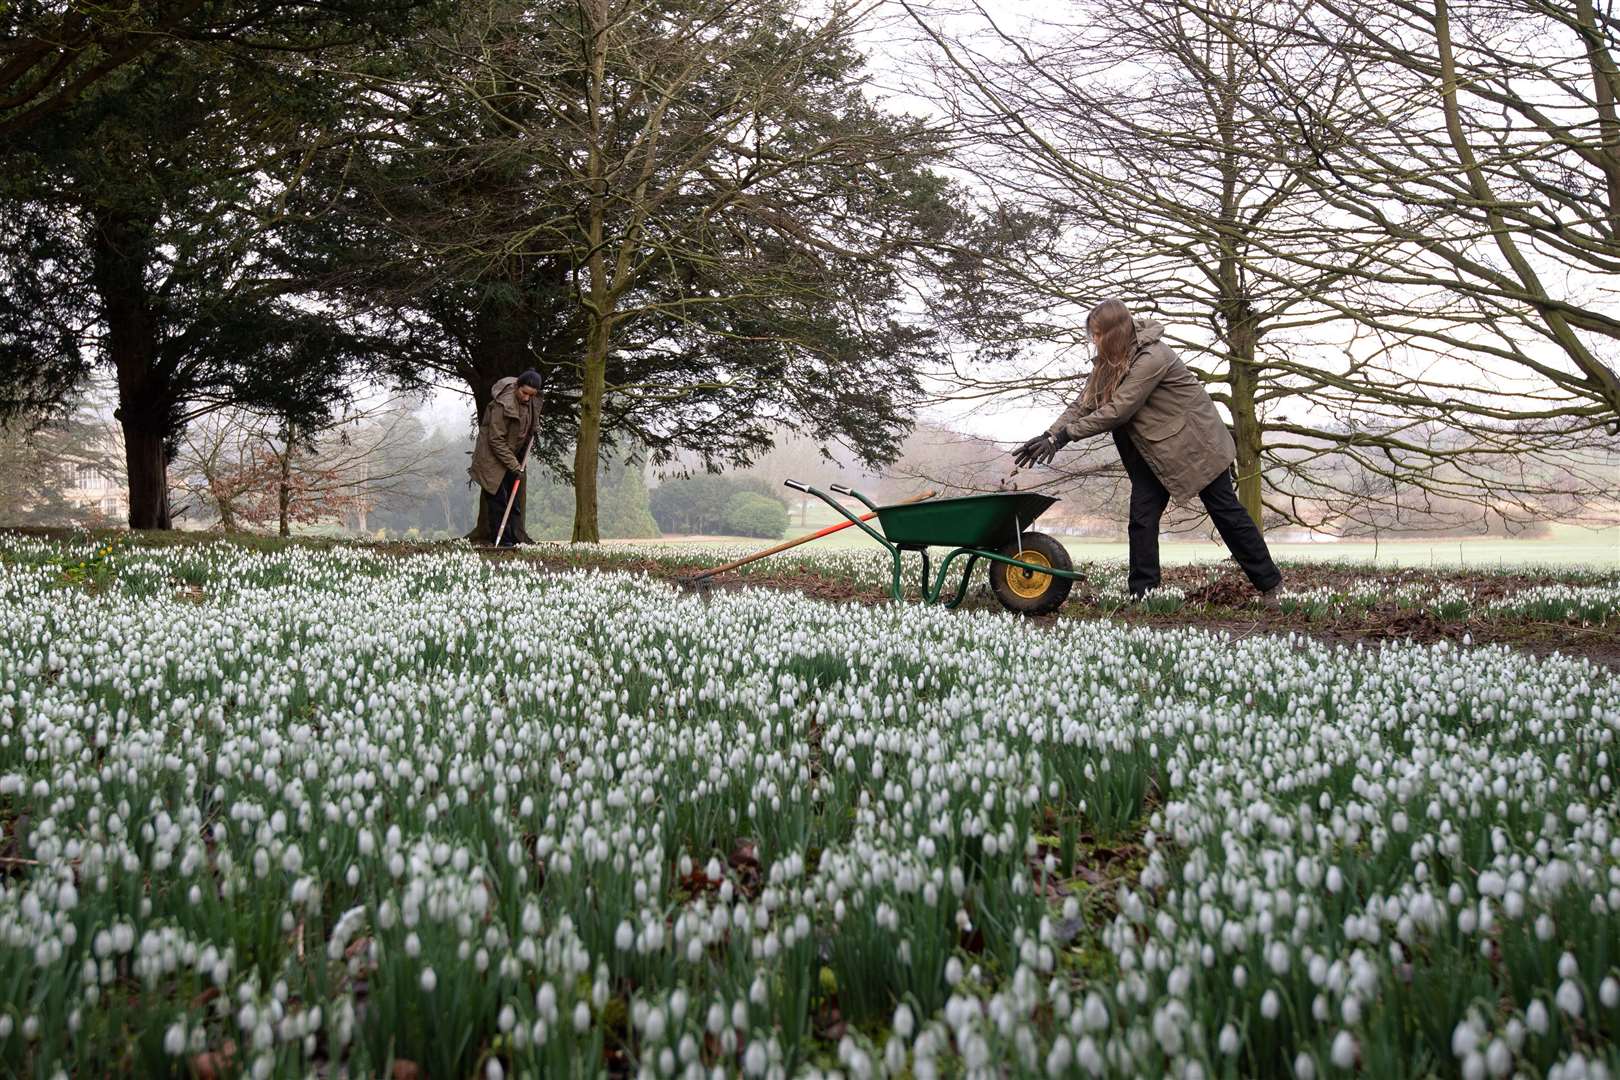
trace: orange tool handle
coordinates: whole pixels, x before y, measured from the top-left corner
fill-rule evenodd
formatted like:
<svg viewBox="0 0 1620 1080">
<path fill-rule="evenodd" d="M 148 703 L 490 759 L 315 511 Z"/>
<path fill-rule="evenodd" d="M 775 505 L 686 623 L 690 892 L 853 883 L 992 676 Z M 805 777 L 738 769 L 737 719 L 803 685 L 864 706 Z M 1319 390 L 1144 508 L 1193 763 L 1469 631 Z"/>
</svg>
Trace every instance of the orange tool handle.
<svg viewBox="0 0 1620 1080">
<path fill-rule="evenodd" d="M 715 568 L 701 572 L 693 577 L 693 581 L 726 572 L 747 564 L 829 535 L 852 526 L 853 522 L 847 520 L 823 528 L 813 533 L 804 535 Z M 935 496 L 937 492 L 931 490 L 913 498 L 904 500 L 902 504 L 925 501 Z M 866 521 L 878 515 L 875 510 L 860 516 L 859 520 Z"/>
</svg>

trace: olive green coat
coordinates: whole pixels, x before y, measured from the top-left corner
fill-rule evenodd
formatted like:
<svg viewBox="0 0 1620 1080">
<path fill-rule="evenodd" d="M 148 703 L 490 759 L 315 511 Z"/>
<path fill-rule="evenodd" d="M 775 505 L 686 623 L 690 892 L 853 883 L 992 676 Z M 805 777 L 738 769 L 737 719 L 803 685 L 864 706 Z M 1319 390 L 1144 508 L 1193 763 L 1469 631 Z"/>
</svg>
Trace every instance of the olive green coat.
<svg viewBox="0 0 1620 1080">
<path fill-rule="evenodd" d="M 509 376 L 493 384 L 491 404 L 486 409 L 479 431 L 469 472 L 470 477 L 487 493 L 494 494 L 500 486 L 508 470 L 517 471 L 520 466 L 519 459 L 530 433 L 537 428 L 541 414 L 541 397 L 537 393 L 526 406 L 516 395 L 517 379 Z"/>
<path fill-rule="evenodd" d="M 1122 427 L 1173 499 L 1179 501 L 1191 499 L 1229 467 L 1235 458 L 1235 444 L 1201 380 L 1190 371 L 1163 340 L 1163 325 L 1153 320 L 1136 320 L 1136 348 L 1127 371 L 1111 399 L 1099 408 L 1088 409 L 1078 397 L 1048 431 L 1054 436 L 1063 431 L 1073 441 Z"/>
</svg>

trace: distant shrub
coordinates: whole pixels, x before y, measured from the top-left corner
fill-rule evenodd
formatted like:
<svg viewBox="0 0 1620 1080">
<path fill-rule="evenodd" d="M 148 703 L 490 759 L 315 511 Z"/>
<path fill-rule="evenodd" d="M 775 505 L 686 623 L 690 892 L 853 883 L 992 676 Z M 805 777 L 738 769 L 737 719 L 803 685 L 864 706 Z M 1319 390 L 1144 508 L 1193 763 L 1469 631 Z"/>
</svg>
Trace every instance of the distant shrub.
<svg viewBox="0 0 1620 1080">
<path fill-rule="evenodd" d="M 731 496 L 726 504 L 722 518 L 723 531 L 731 535 L 776 539 L 781 538 L 789 525 L 787 509 L 776 499 L 750 491 L 741 491 Z"/>
<path fill-rule="evenodd" d="M 677 477 L 665 481 L 652 491 L 648 501 L 652 515 L 663 532 L 677 534 L 724 534 L 753 536 L 780 536 L 787 526 L 786 505 L 777 497 L 762 490 L 759 482 L 751 479 L 738 479 L 724 475 L 703 473 L 687 477 Z M 762 504 L 774 504 L 781 512 L 780 525 L 776 525 L 774 532 L 742 531 L 733 520 L 734 516 L 753 530 L 768 528 L 774 519 L 766 519 Z M 752 496 L 754 501 L 733 504 L 743 493 Z M 753 511 L 745 511 L 743 506 L 754 507 Z"/>
</svg>

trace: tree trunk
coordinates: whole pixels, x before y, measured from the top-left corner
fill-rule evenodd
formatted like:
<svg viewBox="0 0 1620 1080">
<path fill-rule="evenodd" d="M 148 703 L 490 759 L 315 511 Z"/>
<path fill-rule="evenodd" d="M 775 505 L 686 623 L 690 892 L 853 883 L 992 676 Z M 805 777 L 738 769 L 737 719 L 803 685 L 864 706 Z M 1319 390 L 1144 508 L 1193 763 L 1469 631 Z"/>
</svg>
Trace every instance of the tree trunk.
<svg viewBox="0 0 1620 1080">
<path fill-rule="evenodd" d="M 1237 497 L 1262 533 L 1261 435 L 1255 403 L 1260 371 L 1256 364 L 1259 328 L 1239 259 L 1239 248 L 1247 239 L 1247 229 L 1243 221 L 1238 183 L 1245 163 L 1235 123 L 1237 96 L 1231 88 L 1239 79 L 1235 50 L 1229 47 L 1224 52 L 1225 91 L 1221 95 L 1216 125 L 1223 148 L 1220 228 L 1218 242 L 1220 254 L 1215 279 L 1218 290 L 1217 306 L 1227 347 L 1228 377 L 1236 454 Z"/>
<path fill-rule="evenodd" d="M 116 416 L 123 430 L 129 495 L 129 528 L 139 530 L 172 528 L 167 471 L 175 425 L 174 393 L 159 363 L 157 321 L 149 303 L 144 272 L 150 245 L 149 231 L 125 215 L 99 213 L 91 230 L 94 284 L 100 300 L 106 329 L 106 348 L 117 375 L 119 404 Z"/>
<path fill-rule="evenodd" d="M 1262 436 L 1256 409 L 1256 393 L 1259 371 L 1253 362 L 1252 341 L 1247 359 L 1239 359 L 1235 350 L 1229 361 L 1230 410 L 1232 415 L 1236 448 L 1237 494 L 1240 502 L 1263 532 L 1262 476 L 1261 467 Z"/>
<path fill-rule="evenodd" d="M 598 318 L 592 328 L 585 357 L 581 392 L 574 469 L 575 513 L 571 542 L 597 543 L 600 539 L 597 495 L 601 431 L 606 379 L 606 367 L 610 333 L 607 321 Z"/>
<path fill-rule="evenodd" d="M 235 515 L 233 498 L 227 495 L 218 495 L 215 500 L 222 531 L 228 535 L 239 531 Z"/>
<path fill-rule="evenodd" d="M 121 391 L 120 396 L 129 496 L 129 527 L 134 530 L 164 530 L 172 527 L 167 480 L 167 450 L 164 435 L 147 430 L 141 424 L 138 409 L 132 410 L 128 399 Z M 133 411 L 136 417 L 133 422 L 130 417 Z"/>
<path fill-rule="evenodd" d="M 283 453 L 280 460 L 277 491 L 278 503 L 278 536 L 285 538 L 290 537 L 291 472 L 294 449 L 295 430 L 290 421 L 286 426 Z"/>
<path fill-rule="evenodd" d="M 1600 144 L 1596 151 L 1606 178 L 1608 223 L 1611 239 L 1620 240 L 1620 116 L 1617 112 L 1617 97 L 1620 93 L 1620 72 L 1605 45 L 1604 31 L 1599 26 L 1592 0 L 1576 0 L 1575 7 L 1578 26 L 1586 43 L 1594 84 L 1594 101 L 1598 118 Z"/>
</svg>

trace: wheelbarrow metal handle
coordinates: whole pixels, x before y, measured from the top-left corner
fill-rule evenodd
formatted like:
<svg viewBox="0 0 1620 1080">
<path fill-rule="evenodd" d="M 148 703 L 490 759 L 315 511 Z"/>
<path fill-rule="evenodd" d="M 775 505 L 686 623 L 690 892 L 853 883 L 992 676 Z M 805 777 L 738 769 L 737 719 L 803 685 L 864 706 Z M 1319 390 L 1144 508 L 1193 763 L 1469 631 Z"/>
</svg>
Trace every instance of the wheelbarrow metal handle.
<svg viewBox="0 0 1620 1080">
<path fill-rule="evenodd" d="M 855 498 L 871 510 L 875 512 L 878 508 L 873 501 L 860 492 L 841 484 L 831 484 L 828 489 L 837 494 Z"/>
<path fill-rule="evenodd" d="M 793 479 L 785 479 L 784 484 L 789 488 L 807 493 L 811 491 L 809 485 Z"/>
</svg>

